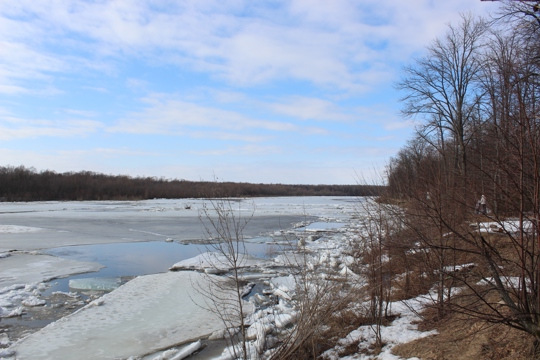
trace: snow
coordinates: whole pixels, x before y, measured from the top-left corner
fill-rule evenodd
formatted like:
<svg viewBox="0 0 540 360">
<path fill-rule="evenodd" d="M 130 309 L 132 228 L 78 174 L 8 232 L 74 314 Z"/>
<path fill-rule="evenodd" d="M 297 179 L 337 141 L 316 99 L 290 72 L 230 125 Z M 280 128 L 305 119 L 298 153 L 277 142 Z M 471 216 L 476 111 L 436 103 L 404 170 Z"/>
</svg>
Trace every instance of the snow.
<svg viewBox="0 0 540 360">
<path fill-rule="evenodd" d="M 519 220 L 505 220 L 507 221 L 495 222 L 482 222 L 478 224 L 471 224 L 471 226 L 478 228 L 480 232 L 491 233 L 496 233 L 515 234 L 519 233 L 520 228 L 520 224 Z M 533 229 L 534 225 L 530 220 L 523 220 L 523 229 L 525 233 L 530 233 Z"/>
<path fill-rule="evenodd" d="M 397 345 L 437 334 L 436 330 L 425 332 L 419 331 L 414 323 L 420 319 L 417 315 L 423 308 L 427 304 L 431 302 L 431 299 L 434 294 L 422 295 L 416 298 L 405 301 L 391 303 L 390 307 L 394 313 L 400 316 L 389 325 L 381 327 L 381 337 L 386 344 L 383 348 L 380 354 L 373 355 L 368 353 L 362 353 L 361 350 L 367 350 L 371 344 L 375 343 L 375 337 L 373 329 L 368 325 L 362 326 L 348 334 L 345 338 L 340 339 L 336 347 L 327 351 L 323 355 L 323 359 L 332 360 L 340 359 L 345 360 L 361 359 L 362 360 L 396 360 L 400 358 L 391 353 L 393 347 Z M 338 350 L 359 341 L 359 353 L 353 355 L 341 357 L 338 356 Z"/>
<path fill-rule="evenodd" d="M 112 292 L 100 298 L 100 306 L 90 304 L 76 312 L 55 322 L 19 341 L 10 348 L 16 352 L 17 360 L 64 359 L 95 360 L 120 358 L 125 359 L 131 356 L 140 356 L 178 344 L 187 343 L 209 335 L 222 327 L 216 315 L 202 308 L 204 299 L 202 295 L 194 291 L 187 292 L 192 283 L 204 284 L 209 280 L 206 275 L 190 272 L 170 272 L 166 273 L 138 277 Z"/>
</svg>

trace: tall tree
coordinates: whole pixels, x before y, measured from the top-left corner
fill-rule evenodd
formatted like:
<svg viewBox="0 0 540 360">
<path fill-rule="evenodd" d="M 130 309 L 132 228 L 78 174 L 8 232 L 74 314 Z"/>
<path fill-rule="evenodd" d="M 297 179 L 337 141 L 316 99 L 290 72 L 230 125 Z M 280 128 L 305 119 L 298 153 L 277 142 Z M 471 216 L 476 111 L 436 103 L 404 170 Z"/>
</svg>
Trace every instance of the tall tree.
<svg viewBox="0 0 540 360">
<path fill-rule="evenodd" d="M 426 128 L 437 132 L 445 144 L 445 137 L 452 139 L 455 150 L 454 158 L 455 162 L 455 167 L 460 175 L 466 175 L 466 128 L 473 118 L 481 97 L 476 83 L 481 64 L 478 56 L 482 46 L 482 37 L 486 28 L 485 23 L 471 15 L 462 15 L 460 25 L 456 27 L 449 25 L 447 33 L 444 37 L 436 39 L 427 49 L 427 54 L 423 57 L 415 60 L 413 64 L 404 68 L 405 77 L 397 84 L 397 88 L 406 94 L 401 100 L 405 105 L 401 113 L 407 117 L 413 117 L 422 116 L 425 121 Z"/>
</svg>

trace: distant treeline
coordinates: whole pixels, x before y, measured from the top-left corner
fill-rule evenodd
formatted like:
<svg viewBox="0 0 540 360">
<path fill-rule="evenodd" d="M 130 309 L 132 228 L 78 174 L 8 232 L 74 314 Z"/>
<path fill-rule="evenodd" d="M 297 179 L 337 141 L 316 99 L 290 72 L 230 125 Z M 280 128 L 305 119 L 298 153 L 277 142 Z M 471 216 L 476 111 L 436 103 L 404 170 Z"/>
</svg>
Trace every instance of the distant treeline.
<svg viewBox="0 0 540 360">
<path fill-rule="evenodd" d="M 0 168 L 0 201 L 34 201 L 57 200 L 138 200 L 158 198 L 204 198 L 220 196 L 241 197 L 286 196 L 369 196 L 378 195 L 383 187 L 367 185 L 305 185 L 261 184 L 222 182 L 192 181 L 151 177 L 132 177 L 124 175 L 108 175 L 87 171 L 59 173 L 49 170 L 38 172 L 33 168 L 5 166 Z"/>
</svg>

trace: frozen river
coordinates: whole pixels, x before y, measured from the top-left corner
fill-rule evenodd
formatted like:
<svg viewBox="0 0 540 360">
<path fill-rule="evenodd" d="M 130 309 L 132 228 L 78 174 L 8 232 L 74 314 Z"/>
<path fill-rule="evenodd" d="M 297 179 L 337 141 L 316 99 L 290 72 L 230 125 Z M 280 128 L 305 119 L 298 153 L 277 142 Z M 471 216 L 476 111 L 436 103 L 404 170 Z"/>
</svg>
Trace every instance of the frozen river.
<svg viewBox="0 0 540 360">
<path fill-rule="evenodd" d="M 0 251 L 17 250 L 36 250 L 64 246 L 106 243 L 158 241 L 172 240 L 177 242 L 188 243 L 198 242 L 204 238 L 204 226 L 207 222 L 202 212 L 205 202 L 198 200 L 152 200 L 136 202 L 71 202 L 29 203 L 0 203 Z M 253 217 L 243 232 L 246 237 L 254 237 L 264 233 L 288 228 L 294 223 L 310 218 L 313 214 L 308 214 L 304 204 L 292 204 L 288 207 L 278 203 L 270 202 L 266 199 L 258 199 L 256 204 L 249 200 L 231 204 L 234 209 L 239 210 L 240 216 L 250 217 L 254 209 Z M 298 202 L 301 198 L 294 198 Z"/>
<path fill-rule="evenodd" d="M 209 202 L 196 199 L 167 200 L 158 199 L 143 201 L 0 203 L 0 328 L 23 321 L 15 316 L 17 311 L 29 318 L 24 306 L 16 301 L 22 295 L 10 295 L 24 284 L 38 287 L 27 293 L 49 295 L 58 291 L 69 292 L 68 280 L 95 277 L 132 277 L 146 275 L 128 283 L 109 295 L 111 304 L 77 313 L 16 343 L 8 339 L 7 343 L 12 345 L 6 354 L 22 359 L 59 358 L 73 353 L 83 345 L 90 353 L 87 358 L 92 359 L 144 355 L 154 347 L 163 348 L 211 334 L 218 322 L 186 304 L 193 302 L 188 294 L 191 281 L 183 273 L 171 273 L 167 270 L 177 262 L 194 257 L 204 252 L 205 228 L 209 226 L 203 209 L 213 207 Z M 333 223 L 328 229 L 339 227 L 334 224 L 349 221 L 357 209 L 358 199 L 346 197 L 297 197 L 293 198 L 264 198 L 231 202 L 236 218 L 251 219 L 243 232 L 251 254 L 263 259 L 268 253 L 268 243 L 276 243 L 294 235 L 301 225 Z M 127 308 L 138 309 L 142 319 L 154 323 L 154 329 L 140 321 L 131 325 L 135 328 L 125 329 L 131 317 L 118 315 Z M 102 317 L 108 305 L 115 317 L 106 326 L 106 332 L 96 324 L 91 326 L 93 317 Z M 118 341 L 110 344 L 104 336 L 103 343 L 86 343 L 84 338 L 103 333 Z M 119 345 L 122 337 L 140 336 L 139 344 Z M 173 325 L 187 321 L 196 324 L 196 328 L 179 331 Z M 166 315 L 175 305 L 184 304 L 184 312 L 175 311 L 175 316 Z M 101 357 L 91 352 L 97 348 L 106 353 Z M 52 301 L 46 298 L 44 308 L 52 305 Z M 147 289 L 144 296 L 139 289 Z M 173 295 L 176 301 L 167 301 Z M 63 342 L 76 345 L 63 346 Z M 50 284 L 43 283 L 55 278 Z"/>
</svg>

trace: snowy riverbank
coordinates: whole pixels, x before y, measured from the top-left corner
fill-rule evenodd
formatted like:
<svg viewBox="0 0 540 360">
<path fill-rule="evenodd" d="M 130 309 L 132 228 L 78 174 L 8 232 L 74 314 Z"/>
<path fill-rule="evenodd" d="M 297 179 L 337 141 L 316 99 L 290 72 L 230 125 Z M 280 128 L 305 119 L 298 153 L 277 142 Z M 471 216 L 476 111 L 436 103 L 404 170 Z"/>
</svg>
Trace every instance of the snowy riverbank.
<svg viewBox="0 0 540 360">
<path fill-rule="evenodd" d="M 17 341 L 0 334 L 0 357 L 11 359 L 113 359 L 180 359 L 182 355 L 201 349 L 199 339 L 206 340 L 212 333 L 216 337 L 223 325 L 215 315 L 203 309 L 205 300 L 192 285 L 204 283 L 210 278 L 199 271 L 205 268 L 204 257 L 195 257 L 166 265 L 176 269 L 195 269 L 190 271 L 168 272 L 138 277 L 98 299 L 88 299 L 86 305 L 75 312 Z M 253 310 L 248 318 L 249 349 L 254 353 L 271 346 L 273 335 L 288 328 L 298 314 L 294 304 L 294 278 L 289 275 L 293 251 L 297 241 L 311 254 L 302 265 L 318 267 L 349 280 L 354 275 L 347 267 L 351 259 L 345 255 L 351 240 L 357 239 L 362 213 L 355 198 L 326 198 L 275 198 L 255 199 L 255 227 L 248 230 L 248 240 L 261 236 L 280 251 L 266 259 L 249 258 L 249 265 L 241 274 L 244 278 L 265 288 L 265 293 L 258 292 L 246 299 Z M 134 241 L 163 241 L 188 242 L 192 239 L 201 240 L 198 208 L 204 204 L 198 200 L 188 200 L 191 210 L 183 206 L 183 202 L 168 200 L 156 200 L 147 202 L 69 203 L 34 203 L 34 223 L 20 211 L 32 210 L 32 204 L 7 204 L 0 219 L 0 230 L 9 237 L 0 239 L 0 248 L 33 251 L 50 247 L 91 243 Z M 41 295 L 49 279 L 83 271 L 97 271 L 99 264 L 73 261 L 42 255 L 5 251 L 0 258 L 0 316 L 19 316 L 32 306 L 52 306 Z M 383 350 L 384 358 L 396 358 L 389 354 L 395 344 L 431 334 L 418 332 L 412 322 L 415 318 L 414 312 L 421 307 L 421 300 L 411 300 L 412 305 L 392 304 L 394 311 L 401 316 L 384 329 L 386 346 Z M 372 341 L 370 327 L 361 327 L 353 331 L 325 355 L 330 359 L 339 358 L 339 347 L 360 339 L 366 347 Z M 2 265 L 12 261 L 16 275 Z M 307 227 L 291 227 L 303 218 Z M 250 206 L 239 206 L 237 211 L 248 213 Z M 78 229 L 65 219 L 70 219 L 83 226 Z M 370 358 L 359 354 L 346 359 Z M 178 230 L 190 223 L 186 231 Z M 62 295 L 76 298 L 77 294 Z M 226 350 L 221 358 L 228 358 Z M 160 351 L 173 348 L 164 354 Z M 288 247 L 290 252 L 280 252 Z M 181 344 L 190 346 L 182 349 Z"/>
</svg>

